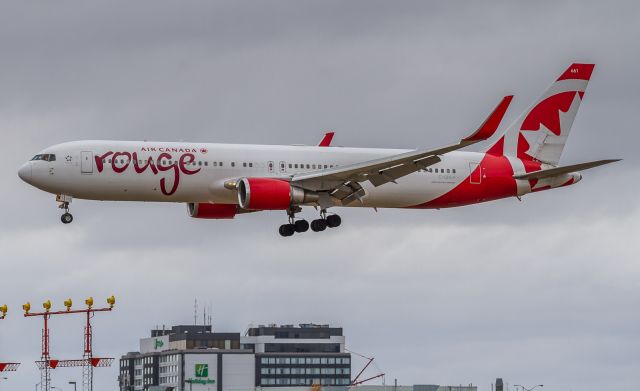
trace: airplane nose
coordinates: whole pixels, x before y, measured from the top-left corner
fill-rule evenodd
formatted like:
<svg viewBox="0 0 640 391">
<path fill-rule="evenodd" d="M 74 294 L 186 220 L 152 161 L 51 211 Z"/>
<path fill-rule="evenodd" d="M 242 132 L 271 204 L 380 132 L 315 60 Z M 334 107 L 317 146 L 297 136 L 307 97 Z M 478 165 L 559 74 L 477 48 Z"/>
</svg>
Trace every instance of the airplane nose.
<svg viewBox="0 0 640 391">
<path fill-rule="evenodd" d="M 24 181 L 28 183 L 31 181 L 32 175 L 32 168 L 30 163 L 26 163 L 19 169 L 18 174 L 18 176 Z"/>
</svg>

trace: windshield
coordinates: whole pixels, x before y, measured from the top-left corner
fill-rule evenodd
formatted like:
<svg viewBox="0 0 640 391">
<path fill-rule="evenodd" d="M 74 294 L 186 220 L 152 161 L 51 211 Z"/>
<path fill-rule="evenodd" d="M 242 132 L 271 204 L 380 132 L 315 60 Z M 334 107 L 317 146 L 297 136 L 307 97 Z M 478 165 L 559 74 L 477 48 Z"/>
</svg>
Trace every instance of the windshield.
<svg viewBox="0 0 640 391">
<path fill-rule="evenodd" d="M 39 160 L 49 161 L 49 162 L 57 160 L 55 154 L 38 154 L 40 155 L 36 155 L 30 160 L 34 161 Z"/>
</svg>

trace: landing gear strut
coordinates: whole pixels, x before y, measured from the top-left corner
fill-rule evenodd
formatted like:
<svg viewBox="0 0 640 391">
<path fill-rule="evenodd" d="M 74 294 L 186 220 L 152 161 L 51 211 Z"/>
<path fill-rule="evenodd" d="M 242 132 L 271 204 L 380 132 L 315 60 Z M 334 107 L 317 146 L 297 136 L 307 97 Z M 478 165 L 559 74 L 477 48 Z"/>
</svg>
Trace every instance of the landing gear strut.
<svg viewBox="0 0 640 391">
<path fill-rule="evenodd" d="M 57 195 L 56 199 L 59 203 L 59 208 L 64 210 L 66 212 L 61 216 L 61 220 L 63 224 L 70 224 L 73 220 L 73 215 L 69 212 L 69 208 L 72 198 L 68 196 L 61 195 Z"/>
<path fill-rule="evenodd" d="M 305 232 L 309 229 L 309 223 L 305 220 L 295 220 L 295 214 L 302 211 L 301 207 L 297 206 L 288 209 L 287 211 L 289 223 L 288 224 L 284 224 L 279 227 L 279 232 L 281 236 L 286 237 L 292 236 L 296 232 L 300 233 Z"/>
<path fill-rule="evenodd" d="M 334 228 L 341 225 L 341 220 L 340 216 L 336 214 L 328 215 L 326 209 L 320 210 L 320 219 L 313 220 L 310 225 L 306 220 L 295 220 L 295 214 L 301 212 L 301 208 L 299 206 L 290 208 L 287 212 L 289 217 L 289 223 L 280 226 L 279 231 L 280 235 L 286 237 L 291 236 L 295 233 L 307 232 L 310 227 L 313 232 L 320 232 L 326 230 L 327 227 Z"/>
</svg>

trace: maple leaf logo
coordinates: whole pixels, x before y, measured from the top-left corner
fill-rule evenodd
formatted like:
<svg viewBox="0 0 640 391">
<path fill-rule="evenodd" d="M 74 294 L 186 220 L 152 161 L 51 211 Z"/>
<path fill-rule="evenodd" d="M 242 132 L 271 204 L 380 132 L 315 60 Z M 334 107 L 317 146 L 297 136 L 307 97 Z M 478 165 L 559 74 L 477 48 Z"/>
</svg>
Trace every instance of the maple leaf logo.
<svg viewBox="0 0 640 391">
<path fill-rule="evenodd" d="M 523 122 L 521 128 L 518 145 L 518 154 L 521 159 L 534 159 L 539 155 L 546 144 L 564 144 L 566 137 L 562 131 L 570 129 L 581 101 L 581 95 L 576 91 L 565 91 L 549 97 L 540 102 L 538 105 L 531 110 Z M 549 140 L 556 138 L 558 140 Z"/>
</svg>

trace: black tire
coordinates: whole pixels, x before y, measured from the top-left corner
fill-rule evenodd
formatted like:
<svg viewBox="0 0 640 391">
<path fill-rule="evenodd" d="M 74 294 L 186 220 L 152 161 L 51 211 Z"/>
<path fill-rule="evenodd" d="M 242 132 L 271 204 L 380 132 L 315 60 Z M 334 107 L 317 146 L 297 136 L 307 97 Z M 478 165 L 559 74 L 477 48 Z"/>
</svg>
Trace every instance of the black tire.
<svg viewBox="0 0 640 391">
<path fill-rule="evenodd" d="M 295 228 L 295 232 L 302 233 L 308 231 L 309 227 L 309 223 L 305 220 L 299 220 L 294 223 Z"/>
<path fill-rule="evenodd" d="M 326 220 L 327 224 L 328 227 L 331 228 L 339 227 L 341 224 L 341 219 L 339 215 L 334 215 L 336 214 L 327 216 Z"/>
<path fill-rule="evenodd" d="M 279 227 L 279 232 L 281 236 L 286 237 L 292 236 L 295 232 L 295 225 L 291 224 L 284 224 Z"/>
<path fill-rule="evenodd" d="M 285 224 L 288 236 L 292 236 L 296 232 L 295 225 L 293 224 Z"/>
<path fill-rule="evenodd" d="M 315 232 L 319 232 L 323 231 L 327 228 L 327 224 L 325 220 L 321 219 L 317 219 L 317 220 L 312 221 L 311 225 L 311 229 Z"/>
<path fill-rule="evenodd" d="M 73 216 L 69 213 L 64 213 L 61 217 L 61 219 L 62 223 L 66 224 L 70 224 L 73 220 Z"/>
</svg>

